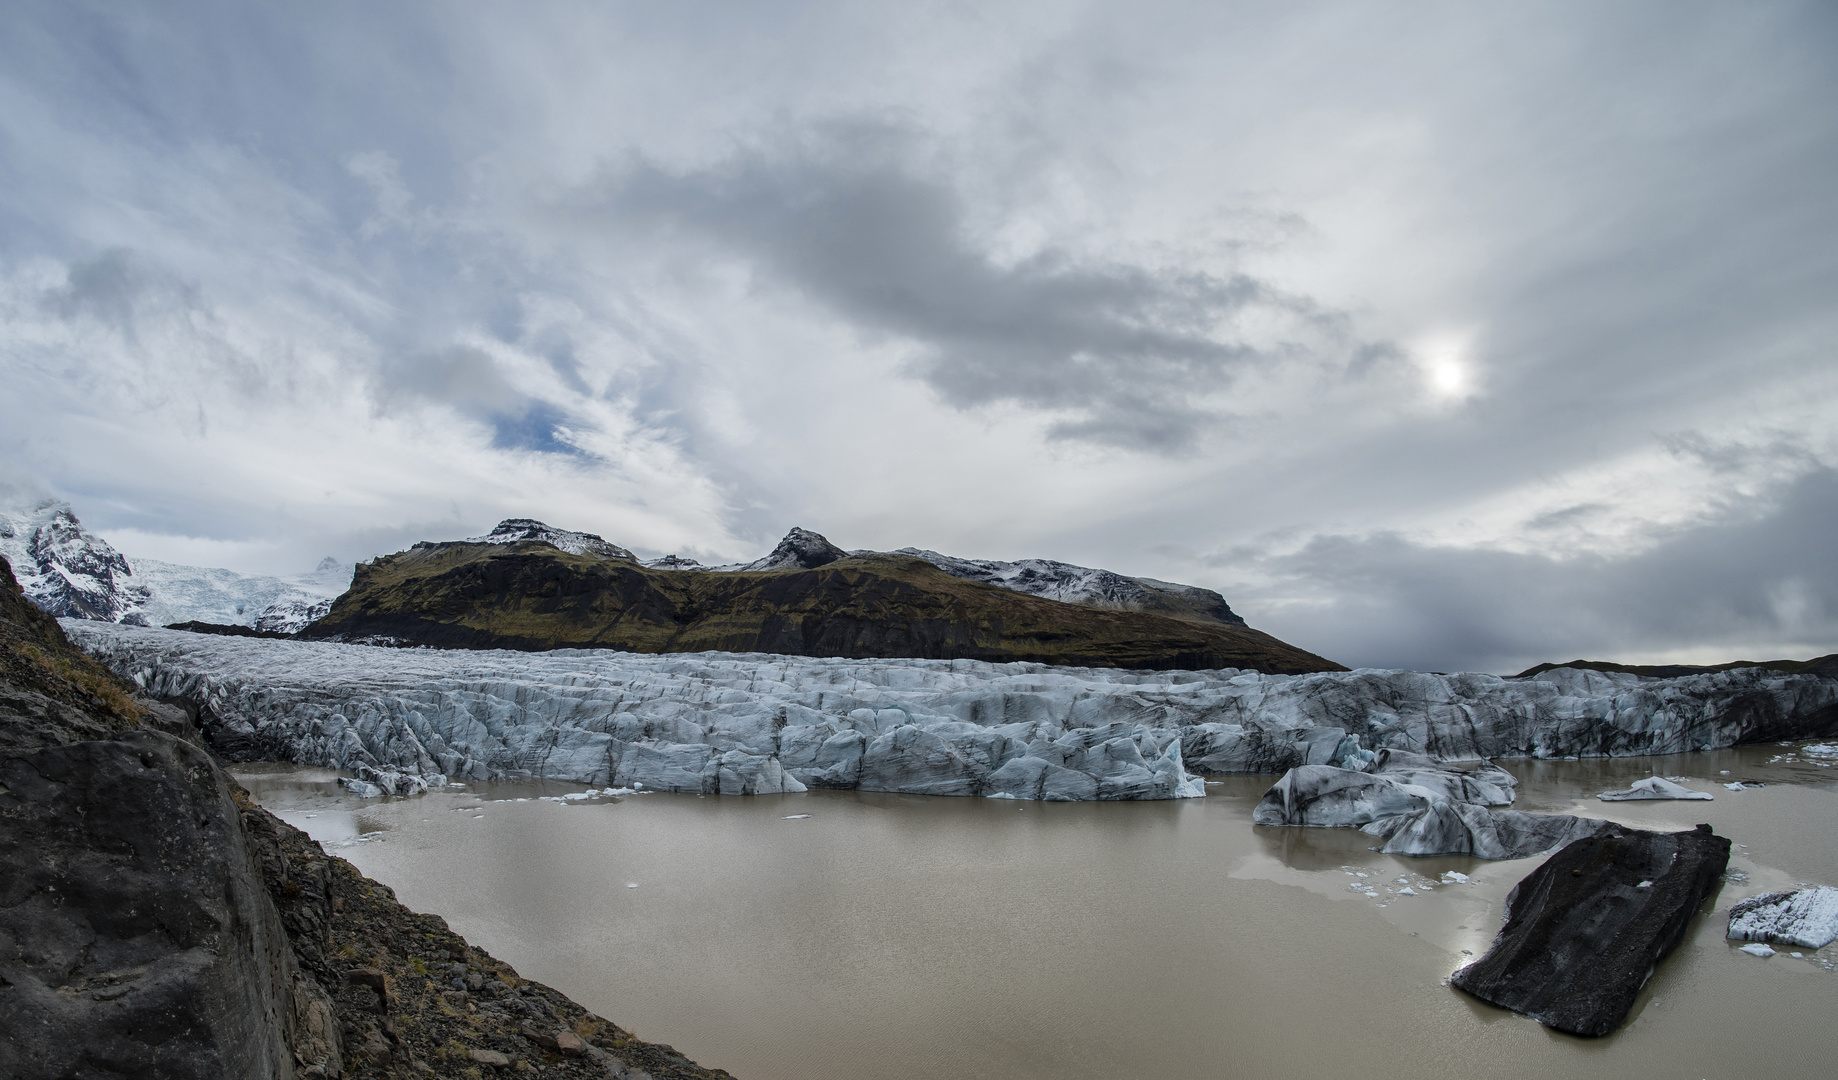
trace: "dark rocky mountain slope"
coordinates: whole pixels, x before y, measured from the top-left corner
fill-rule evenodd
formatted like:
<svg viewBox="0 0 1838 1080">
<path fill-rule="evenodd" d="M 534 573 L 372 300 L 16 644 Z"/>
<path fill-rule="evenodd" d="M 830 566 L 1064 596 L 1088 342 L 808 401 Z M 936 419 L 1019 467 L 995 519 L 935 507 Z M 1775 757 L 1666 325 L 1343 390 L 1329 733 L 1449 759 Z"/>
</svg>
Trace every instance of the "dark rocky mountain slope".
<svg viewBox="0 0 1838 1080">
<path fill-rule="evenodd" d="M 1838 679 L 1838 654 L 1829 654 L 1802 661 L 1787 660 L 1753 661 L 1741 660 L 1715 665 L 1639 665 L 1608 661 L 1590 661 L 1578 660 L 1562 663 L 1543 663 L 1519 673 L 1515 678 L 1527 678 L 1560 668 L 1632 674 L 1650 678 L 1675 678 L 1704 673 L 1726 671 L 1748 667 L 1761 668 L 1789 674 L 1809 674 Z"/>
<path fill-rule="evenodd" d="M 578 646 L 648 652 L 747 651 L 858 658 L 958 658 L 1149 669 L 1248 668 L 1277 673 L 1345 670 L 1341 666 L 1240 624 L 1144 611 L 1107 609 L 1052 600 L 949 574 L 914 554 L 862 553 L 833 557 L 806 534 L 787 538 L 801 555 L 818 552 L 821 560 L 789 558 L 785 569 L 716 571 L 649 567 L 628 559 L 569 553 L 544 542 L 424 544 L 358 567 L 351 589 L 302 637 L 451 647 L 538 650 Z"/>
<path fill-rule="evenodd" d="M 24 598 L 8 564 L 0 560 L 0 943 L 0 1075 L 9 1079 L 114 1078 L 476 1077 L 491 1070 L 573 1077 L 719 1078 L 667 1047 L 645 1043 L 465 943 L 438 918 L 408 911 L 390 893 L 253 803 L 216 765 L 184 712 L 144 699 L 69 644 L 57 624 Z"/>
</svg>

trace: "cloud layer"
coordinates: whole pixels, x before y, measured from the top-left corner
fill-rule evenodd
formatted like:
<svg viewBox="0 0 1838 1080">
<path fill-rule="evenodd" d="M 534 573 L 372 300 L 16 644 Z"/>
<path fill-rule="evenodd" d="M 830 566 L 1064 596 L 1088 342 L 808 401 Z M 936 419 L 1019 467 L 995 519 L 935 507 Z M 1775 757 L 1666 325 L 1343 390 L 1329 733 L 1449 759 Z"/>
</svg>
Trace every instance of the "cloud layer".
<svg viewBox="0 0 1838 1080">
<path fill-rule="evenodd" d="M 1220 588 L 1256 624 L 1344 662 L 1503 669 L 1574 655 L 1673 657 L 1838 649 L 1826 552 L 1838 433 L 1838 209 L 1827 180 L 1838 166 L 1838 14 L 1822 3 L 1371 7 L 1363 4 L 1018 4 L 991 11 L 819 4 L 557 3 L 331 5 L 306 11 L 198 1 L 149 13 L 72 3 L 15 4 L 0 49 L 0 486 L 69 497 L 87 522 L 130 553 L 280 572 L 535 515 L 652 553 L 746 558 L 798 523 L 851 547 L 923 546 L 983 557 L 1046 556 Z"/>
</svg>

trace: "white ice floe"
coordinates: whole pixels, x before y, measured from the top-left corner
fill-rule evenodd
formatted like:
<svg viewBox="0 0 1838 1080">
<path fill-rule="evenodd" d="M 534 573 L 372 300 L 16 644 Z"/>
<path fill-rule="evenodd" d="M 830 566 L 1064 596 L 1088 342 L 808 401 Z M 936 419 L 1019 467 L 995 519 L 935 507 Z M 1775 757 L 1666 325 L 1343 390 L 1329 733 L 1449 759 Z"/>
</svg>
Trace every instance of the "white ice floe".
<svg viewBox="0 0 1838 1080">
<path fill-rule="evenodd" d="M 1401 751 L 1381 750 L 1363 769 L 1310 764 L 1292 769 L 1268 790 L 1252 814 L 1254 824 L 1272 826 L 1355 827 L 1386 840 L 1381 853 L 1420 856 L 1460 854 L 1489 859 L 1513 859 L 1539 854 L 1612 827 L 1608 821 L 1564 815 L 1538 815 L 1494 808 L 1512 803 L 1517 779 L 1485 761 L 1464 767 Z"/>
<path fill-rule="evenodd" d="M 1679 784 L 1657 776 L 1650 776 L 1635 782 L 1625 790 L 1603 792 L 1597 795 L 1598 800 L 1606 801 L 1675 800 L 1711 800 L 1715 797 L 1709 793 L 1686 788 Z"/>
<path fill-rule="evenodd" d="M 812 816 L 807 813 L 800 813 L 802 814 L 785 815 L 781 818 L 784 820 L 801 820 L 810 818 Z"/>
<path fill-rule="evenodd" d="M 1758 943 L 1740 946 L 1738 951 L 1759 957 L 1770 957 L 1776 955 L 1776 951 L 1767 945 Z"/>
<path fill-rule="evenodd" d="M 1818 950 L 1838 938 L 1838 887 L 1818 886 L 1787 892 L 1770 893 L 1741 901 L 1731 908 L 1727 935 L 1729 939 L 1797 945 Z"/>
<path fill-rule="evenodd" d="M 1441 879 L 1443 884 L 1466 884 L 1471 880 L 1469 875 L 1454 871 L 1445 871 L 1442 875 Z"/>
<path fill-rule="evenodd" d="M 1665 680 L 1560 668 L 1526 679 L 1376 670 L 1283 676 L 1244 671 L 1136 671 L 911 659 L 859 660 L 731 653 L 639 654 L 592 649 L 545 652 L 398 650 L 336 643 L 229 638 L 66 619 L 65 630 L 83 647 L 152 694 L 191 705 L 218 751 L 236 760 L 281 759 L 346 769 L 381 787 L 389 775 L 480 780 L 528 776 L 664 790 L 752 794 L 826 787 L 1057 800 L 1154 799 L 1204 795 L 1198 772 L 1274 773 L 1309 764 L 1366 772 L 1383 750 L 1420 755 L 1421 760 L 1652 754 L 1726 747 L 1838 705 L 1838 681 L 1749 668 Z M 1440 766 L 1389 776 L 1396 787 L 1382 798 L 1488 798 L 1468 784 L 1505 784 L 1478 764 L 1465 779 Z"/>
</svg>

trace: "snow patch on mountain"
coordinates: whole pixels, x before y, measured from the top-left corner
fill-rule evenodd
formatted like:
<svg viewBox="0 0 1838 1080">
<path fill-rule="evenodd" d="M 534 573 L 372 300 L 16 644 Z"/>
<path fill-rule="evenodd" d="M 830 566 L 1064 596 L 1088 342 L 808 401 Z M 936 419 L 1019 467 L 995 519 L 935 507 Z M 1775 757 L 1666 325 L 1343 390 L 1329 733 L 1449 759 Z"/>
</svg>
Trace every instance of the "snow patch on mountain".
<svg viewBox="0 0 1838 1080">
<path fill-rule="evenodd" d="M 103 540 L 86 534 L 67 503 L 48 499 L 35 505 L 0 517 L 0 553 L 7 559 L 27 598 L 52 616 L 143 624 L 148 622 L 142 611 L 152 598 L 146 584 L 135 580 L 129 561 Z"/>
<path fill-rule="evenodd" d="M 799 527 L 793 527 L 769 555 L 748 563 L 724 565 L 704 568 L 716 572 L 762 572 L 788 570 L 813 569 L 861 552 L 849 552 L 839 548 L 821 535 Z"/>
<path fill-rule="evenodd" d="M 951 576 L 982 582 L 1020 593 L 1086 606 L 1126 610 L 1152 610 L 1158 606 L 1158 593 L 1172 597 L 1226 623 L 1244 626 L 1244 620 L 1235 614 L 1218 593 L 1198 587 L 1165 582 L 1154 579 L 1129 577 L 1102 569 L 1084 567 L 1046 559 L 1028 559 L 1012 562 L 965 559 L 910 547 L 894 552 L 924 559 Z"/>
<path fill-rule="evenodd" d="M 0 514 L 0 548 L 32 603 L 56 617 L 155 626 L 191 621 L 247 626 L 292 634 L 323 615 L 349 586 L 355 567 L 327 558 L 311 573 L 286 578 L 244 574 L 225 569 L 189 566 L 125 556 L 83 528 L 68 503 L 51 499 L 21 511 Z"/>
<path fill-rule="evenodd" d="M 1244 625 L 1244 620 L 1233 612 L 1219 593 L 1199 587 L 1138 577 L 1046 559 L 1028 559 L 1010 562 L 959 558 L 909 546 L 890 553 L 921 558 L 951 576 L 993 585 L 1010 591 L 1078 605 L 1110 609 L 1159 611 L 1178 608 L 1233 625 Z M 868 549 L 845 551 L 815 532 L 794 526 L 769 555 L 750 562 L 709 567 L 674 555 L 644 563 L 648 567 L 671 569 L 703 569 L 719 572 L 754 572 L 811 569 L 854 555 L 880 554 Z"/>
<path fill-rule="evenodd" d="M 607 541 L 598 535 L 555 528 L 534 519 L 514 518 L 503 520 L 490 532 L 483 536 L 470 538 L 464 542 L 475 543 L 506 544 L 524 541 L 538 541 L 547 543 L 571 554 L 639 561 L 632 552 Z"/>
</svg>

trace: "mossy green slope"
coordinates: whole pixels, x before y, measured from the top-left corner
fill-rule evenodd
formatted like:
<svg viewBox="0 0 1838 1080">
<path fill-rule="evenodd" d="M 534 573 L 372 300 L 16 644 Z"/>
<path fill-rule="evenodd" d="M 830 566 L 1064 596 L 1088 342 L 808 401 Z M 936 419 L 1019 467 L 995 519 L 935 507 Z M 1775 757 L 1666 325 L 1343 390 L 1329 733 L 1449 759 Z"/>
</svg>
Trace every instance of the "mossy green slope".
<svg viewBox="0 0 1838 1080">
<path fill-rule="evenodd" d="M 422 545 L 359 567 L 350 589 L 303 638 L 380 638 L 443 647 L 541 650 L 574 647 L 650 652 L 749 651 L 859 658 L 921 657 L 1135 668 L 1248 668 L 1284 674 L 1344 668 L 1248 627 L 1065 604 L 950 576 L 921 559 L 885 553 L 850 557 L 814 569 L 748 573 L 650 569 L 629 561 L 569 554 L 539 541 L 501 545 L 457 543 Z"/>
</svg>

